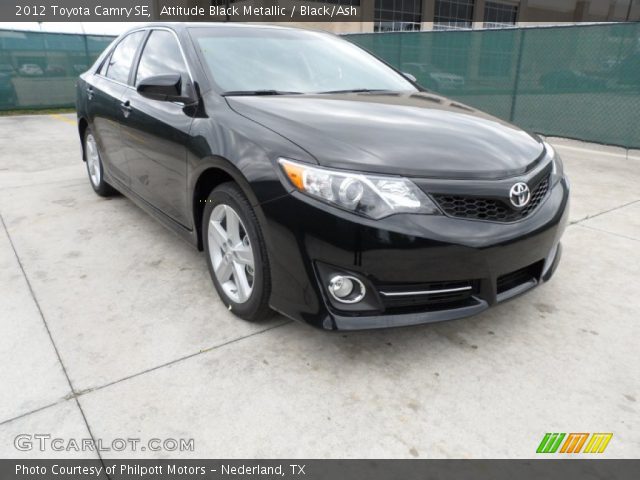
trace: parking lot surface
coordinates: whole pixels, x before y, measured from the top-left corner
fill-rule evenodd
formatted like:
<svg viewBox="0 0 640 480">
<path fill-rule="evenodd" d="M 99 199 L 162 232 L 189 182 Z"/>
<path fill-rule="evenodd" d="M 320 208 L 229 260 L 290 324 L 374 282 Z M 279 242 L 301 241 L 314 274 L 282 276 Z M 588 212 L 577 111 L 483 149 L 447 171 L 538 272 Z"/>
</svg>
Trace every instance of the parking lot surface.
<svg viewBox="0 0 640 480">
<path fill-rule="evenodd" d="M 85 174 L 74 115 L 0 117 L 0 457 L 96 457 L 96 452 L 17 451 L 13 443 L 17 434 L 46 434 L 66 440 L 92 438 L 109 447 L 118 438 L 194 439 L 194 452 L 102 451 L 103 458 L 162 457 L 437 458 L 532 457 L 545 432 L 613 432 L 605 458 L 637 458 L 640 453 L 640 364 L 637 345 L 640 337 L 640 152 L 559 139 L 548 139 L 562 155 L 572 186 L 571 224 L 564 235 L 564 257 L 553 280 L 524 296 L 469 319 L 401 329 L 329 334 L 278 316 L 263 324 L 250 324 L 233 317 L 216 297 L 203 256 L 120 195 L 106 200 L 95 195 Z"/>
</svg>

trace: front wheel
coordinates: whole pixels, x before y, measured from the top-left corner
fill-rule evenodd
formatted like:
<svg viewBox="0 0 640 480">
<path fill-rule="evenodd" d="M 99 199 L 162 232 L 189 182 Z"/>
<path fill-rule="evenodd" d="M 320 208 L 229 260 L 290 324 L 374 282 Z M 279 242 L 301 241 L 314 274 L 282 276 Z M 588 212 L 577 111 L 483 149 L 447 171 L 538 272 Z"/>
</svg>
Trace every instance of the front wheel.
<svg viewBox="0 0 640 480">
<path fill-rule="evenodd" d="M 206 200 L 202 228 L 205 252 L 210 273 L 215 287 L 223 302 L 234 314 L 248 321 L 260 321 L 270 316 L 271 312 L 268 305 L 270 290 L 270 273 L 265 244 L 256 215 L 242 191 L 235 183 L 229 182 L 216 187 Z"/>
<path fill-rule="evenodd" d="M 116 191 L 104 180 L 104 170 L 98 146 L 93 133 L 90 127 L 88 127 L 85 132 L 84 139 L 84 157 L 90 182 L 95 192 L 99 195 L 105 197 L 113 195 Z"/>
</svg>

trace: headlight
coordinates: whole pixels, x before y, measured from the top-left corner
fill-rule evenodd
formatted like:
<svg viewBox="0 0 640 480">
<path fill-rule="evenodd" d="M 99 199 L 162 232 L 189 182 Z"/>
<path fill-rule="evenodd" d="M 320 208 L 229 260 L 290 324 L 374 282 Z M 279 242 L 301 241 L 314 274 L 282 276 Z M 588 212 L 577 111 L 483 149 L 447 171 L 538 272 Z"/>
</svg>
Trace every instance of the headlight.
<svg viewBox="0 0 640 480">
<path fill-rule="evenodd" d="M 281 158 L 278 161 L 286 176 L 296 189 L 310 196 L 350 211 L 376 219 L 382 218 L 397 213 L 407 213 L 438 214 L 439 210 L 426 194 L 408 179 L 399 177 L 366 175 L 341 171 L 314 166 Z"/>
<path fill-rule="evenodd" d="M 544 146 L 548 157 L 551 158 L 552 164 L 552 170 L 551 174 L 552 178 L 552 184 L 554 184 L 563 177 L 563 164 L 561 159 L 559 155 L 551 145 L 544 141 Z"/>
</svg>

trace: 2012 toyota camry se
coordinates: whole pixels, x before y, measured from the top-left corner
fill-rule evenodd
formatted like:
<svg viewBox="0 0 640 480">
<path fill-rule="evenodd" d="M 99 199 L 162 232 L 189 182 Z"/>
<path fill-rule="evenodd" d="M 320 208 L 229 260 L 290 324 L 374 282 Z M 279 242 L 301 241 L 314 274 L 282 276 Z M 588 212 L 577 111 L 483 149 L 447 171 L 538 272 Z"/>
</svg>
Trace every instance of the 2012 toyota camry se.
<svg viewBox="0 0 640 480">
<path fill-rule="evenodd" d="M 256 322 L 274 311 L 324 329 L 360 329 L 408 325 L 459 318 L 478 313 L 549 280 L 561 256 L 560 239 L 568 217 L 569 186 L 558 153 L 538 137 L 484 113 L 421 88 L 410 78 L 355 45 L 329 34 L 279 27 L 237 25 L 171 24 L 137 28 L 119 37 L 77 82 L 78 126 L 90 182 L 98 195 L 120 192 L 204 252 L 214 286 L 223 302 L 237 317 Z"/>
</svg>

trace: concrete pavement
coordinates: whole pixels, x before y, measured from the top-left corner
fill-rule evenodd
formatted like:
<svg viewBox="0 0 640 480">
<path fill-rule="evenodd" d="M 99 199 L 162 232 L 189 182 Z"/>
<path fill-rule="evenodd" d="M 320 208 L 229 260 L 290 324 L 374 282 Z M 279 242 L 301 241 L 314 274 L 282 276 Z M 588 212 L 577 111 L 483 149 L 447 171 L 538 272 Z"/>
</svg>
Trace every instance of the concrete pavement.
<svg viewBox="0 0 640 480">
<path fill-rule="evenodd" d="M 14 448 L 15 435 L 42 433 L 65 439 L 93 438 L 108 446 L 117 438 L 194 439 L 195 450 L 188 452 L 100 452 L 102 457 L 256 457 L 415 458 L 533 457 L 544 432 L 614 432 L 605 458 L 636 458 L 640 453 L 638 340 L 640 333 L 640 153 L 561 139 L 548 139 L 562 155 L 572 183 L 572 223 L 564 236 L 564 256 L 554 280 L 529 294 L 470 319 L 404 329 L 336 334 L 321 332 L 277 316 L 266 324 L 252 325 L 235 318 L 220 303 L 211 284 L 203 256 L 122 197 L 102 199 L 91 191 L 82 160 L 73 116 L 0 117 L 0 366 L 0 457 L 96 456 L 97 452 L 20 452 Z"/>
</svg>

